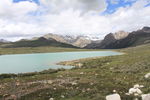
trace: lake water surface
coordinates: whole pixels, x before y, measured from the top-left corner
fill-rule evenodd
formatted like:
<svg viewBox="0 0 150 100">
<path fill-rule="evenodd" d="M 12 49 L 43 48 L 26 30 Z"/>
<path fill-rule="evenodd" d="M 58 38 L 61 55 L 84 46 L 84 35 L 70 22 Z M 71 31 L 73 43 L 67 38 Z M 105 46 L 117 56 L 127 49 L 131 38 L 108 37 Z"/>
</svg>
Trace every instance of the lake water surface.
<svg viewBox="0 0 150 100">
<path fill-rule="evenodd" d="M 94 57 L 105 56 L 119 55 L 122 54 L 122 53 L 110 51 L 83 51 L 81 52 L 63 52 L 51 53 L 47 53 L 29 54 L 25 54 L 7 55 L 1 55 L 0 58 L 0 74 L 3 73 L 20 73 L 31 72 L 40 71 L 48 69 L 67 68 L 65 69 L 72 68 L 72 66 L 68 66 L 56 65 L 56 63 L 63 61 L 67 61 L 79 59 L 84 58 Z"/>
</svg>

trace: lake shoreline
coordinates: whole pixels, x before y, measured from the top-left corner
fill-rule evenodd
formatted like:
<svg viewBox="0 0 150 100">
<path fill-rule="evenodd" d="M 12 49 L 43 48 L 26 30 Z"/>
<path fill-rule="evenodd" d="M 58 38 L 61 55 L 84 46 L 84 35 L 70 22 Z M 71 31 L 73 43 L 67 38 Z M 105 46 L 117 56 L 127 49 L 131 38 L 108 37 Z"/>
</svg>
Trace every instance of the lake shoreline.
<svg viewBox="0 0 150 100">
<path fill-rule="evenodd" d="M 80 68 L 80 64 L 79 66 L 80 63 L 88 60 L 92 60 L 100 58 L 109 57 L 107 56 L 97 56 L 99 57 L 95 57 L 83 58 L 69 61 L 63 61 L 56 63 L 57 65 L 70 66 L 75 66 L 72 68 L 77 68 L 75 67 Z M 115 51 L 114 52 L 122 53 L 119 55 L 124 55 L 128 53 L 123 52 Z M 114 56 L 120 56 L 118 55 L 111 55 Z M 76 63 L 76 64 L 75 65 L 75 63 Z M 81 66 L 82 66 L 82 65 L 81 64 Z"/>
</svg>

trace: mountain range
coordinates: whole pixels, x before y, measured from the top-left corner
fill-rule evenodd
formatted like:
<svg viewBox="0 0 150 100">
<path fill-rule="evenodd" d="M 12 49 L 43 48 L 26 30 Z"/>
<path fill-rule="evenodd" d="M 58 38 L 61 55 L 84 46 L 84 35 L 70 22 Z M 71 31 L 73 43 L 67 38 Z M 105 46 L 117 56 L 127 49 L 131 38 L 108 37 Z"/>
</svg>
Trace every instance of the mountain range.
<svg viewBox="0 0 150 100">
<path fill-rule="evenodd" d="M 10 42 L 4 39 L 0 39 L 0 43 L 7 43 Z"/>
<path fill-rule="evenodd" d="M 130 47 L 136 46 L 144 44 L 150 43 L 150 27 L 145 27 L 139 30 L 128 33 L 129 32 L 122 32 L 124 31 L 117 32 L 113 34 L 114 33 L 111 33 L 105 36 L 105 38 L 99 43 L 93 43 L 86 46 L 85 48 L 100 49 L 116 49 Z"/>
<path fill-rule="evenodd" d="M 44 35 L 43 37 L 49 40 L 49 39 L 53 39 L 59 42 L 60 42 L 72 45 L 77 47 L 81 47 L 81 48 L 86 46 L 92 42 L 93 41 L 86 36 L 78 36 L 64 35 L 58 35 L 50 33 L 51 34 Z M 32 39 L 34 40 L 40 38 L 38 37 L 34 38 Z"/>
<path fill-rule="evenodd" d="M 79 48 L 96 49 L 114 49 L 130 47 L 144 44 L 149 43 L 150 43 L 150 27 L 143 27 L 143 28 L 136 31 L 131 32 L 127 32 L 121 31 L 114 33 L 109 33 L 109 34 L 105 36 L 103 40 L 99 39 L 99 37 L 95 37 L 82 35 L 77 36 L 67 35 L 59 35 L 50 33 L 40 37 L 35 37 L 31 39 L 27 40 L 28 39 L 24 39 L 14 42 L 9 42 L 3 39 L 0 39 L 0 47 L 5 47 L 9 48 L 18 47 L 32 47 L 47 46 L 62 47 L 75 48 Z"/>
</svg>

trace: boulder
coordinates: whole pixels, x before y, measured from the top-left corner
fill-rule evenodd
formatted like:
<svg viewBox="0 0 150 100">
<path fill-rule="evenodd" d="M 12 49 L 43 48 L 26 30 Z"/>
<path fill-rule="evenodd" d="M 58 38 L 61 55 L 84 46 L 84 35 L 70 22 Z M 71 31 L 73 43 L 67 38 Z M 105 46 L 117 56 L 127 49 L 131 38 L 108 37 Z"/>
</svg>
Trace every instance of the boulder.
<svg viewBox="0 0 150 100">
<path fill-rule="evenodd" d="M 142 96 L 142 100 L 150 100 L 150 94 L 143 94 Z"/>
<path fill-rule="evenodd" d="M 106 96 L 106 100 L 121 100 L 120 95 L 118 94 L 114 94 Z"/>
</svg>

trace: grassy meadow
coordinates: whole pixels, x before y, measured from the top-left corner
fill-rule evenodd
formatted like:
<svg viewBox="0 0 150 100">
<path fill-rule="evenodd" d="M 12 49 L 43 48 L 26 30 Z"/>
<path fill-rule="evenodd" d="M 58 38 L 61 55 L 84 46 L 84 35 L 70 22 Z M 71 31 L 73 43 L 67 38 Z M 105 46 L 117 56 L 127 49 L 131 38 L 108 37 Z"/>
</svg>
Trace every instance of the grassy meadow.
<svg viewBox="0 0 150 100">
<path fill-rule="evenodd" d="M 38 53 L 42 53 L 57 52 L 64 52 L 79 51 L 91 51 L 89 49 L 85 49 L 71 48 L 56 47 L 48 46 L 45 46 L 41 47 L 26 47 L 12 48 L 0 48 L 0 55 L 9 54 L 23 54 Z"/>
</svg>

